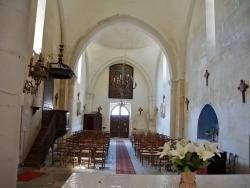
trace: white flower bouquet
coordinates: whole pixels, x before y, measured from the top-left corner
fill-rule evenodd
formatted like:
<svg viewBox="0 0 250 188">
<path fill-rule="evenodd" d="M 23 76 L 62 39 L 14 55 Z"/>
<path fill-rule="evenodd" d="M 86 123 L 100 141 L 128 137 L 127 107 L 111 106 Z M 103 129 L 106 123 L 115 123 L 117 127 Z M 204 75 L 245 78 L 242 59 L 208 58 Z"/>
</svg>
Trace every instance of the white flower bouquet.
<svg viewBox="0 0 250 188">
<path fill-rule="evenodd" d="M 160 156 L 160 158 L 167 155 L 170 159 L 172 163 L 174 169 L 176 169 L 181 172 L 194 172 L 198 170 L 202 169 L 206 167 L 213 161 L 213 157 L 216 155 L 221 156 L 220 154 L 221 152 L 218 148 L 218 144 L 216 143 L 212 143 L 204 140 L 203 142 L 191 142 L 191 141 L 187 139 L 188 140 L 181 139 L 183 140 L 175 140 L 165 143 L 164 147 L 162 147 L 163 151 L 159 152 Z"/>
</svg>

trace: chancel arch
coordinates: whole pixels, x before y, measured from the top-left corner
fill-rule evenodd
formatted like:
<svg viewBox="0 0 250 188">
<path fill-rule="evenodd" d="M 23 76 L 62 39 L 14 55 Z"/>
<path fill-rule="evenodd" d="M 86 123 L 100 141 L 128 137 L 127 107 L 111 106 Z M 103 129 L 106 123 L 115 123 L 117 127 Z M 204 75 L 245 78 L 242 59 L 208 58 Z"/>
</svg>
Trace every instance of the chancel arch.
<svg viewBox="0 0 250 188">
<path fill-rule="evenodd" d="M 178 76 L 177 64 L 175 58 L 177 53 L 170 41 L 168 41 L 166 37 L 159 33 L 155 28 L 143 21 L 131 16 L 127 15 L 116 15 L 114 16 L 109 18 L 108 21 L 102 20 L 95 25 L 90 28 L 89 29 L 76 43 L 75 47 L 72 51 L 72 53 L 70 56 L 70 67 L 75 67 L 75 64 L 80 55 L 92 40 L 93 40 L 94 36 L 100 32 L 107 27 L 117 23 L 122 23 L 126 22 L 134 26 L 146 34 L 150 37 L 154 39 L 155 42 L 159 45 L 166 56 L 168 60 L 170 76 L 171 79 L 175 80 Z"/>
<path fill-rule="evenodd" d="M 166 57 L 168 66 L 169 68 L 169 72 L 170 80 L 175 80 L 179 77 L 178 72 L 177 64 L 176 60 L 177 54 L 175 47 L 168 38 L 157 31 L 154 27 L 140 19 L 127 15 L 115 15 L 100 21 L 88 29 L 76 43 L 73 47 L 71 54 L 69 54 L 70 63 L 70 67 L 75 67 L 75 64 L 82 53 L 87 47 L 95 37 L 98 34 L 105 30 L 109 27 L 116 24 L 123 23 L 129 24 L 133 26 L 137 30 L 138 30 L 152 38 L 159 46 L 159 49 L 163 52 Z M 125 57 L 127 63 L 132 66 L 136 68 L 142 72 L 148 85 L 149 91 L 148 95 L 155 95 L 155 77 L 148 74 L 152 74 L 146 71 L 141 62 L 137 62 L 133 60 L 129 59 L 129 57 Z M 102 72 L 105 69 L 112 64 L 118 63 L 114 60 L 120 57 L 115 57 L 114 59 L 108 59 L 104 60 L 102 65 L 96 70 L 95 74 L 92 78 L 88 80 L 87 87 L 87 92 L 93 93 L 92 91 L 98 78 L 98 73 Z M 72 96 L 71 91 L 69 91 L 69 96 Z M 176 112 L 172 112 L 173 117 Z M 125 59 L 121 56 L 120 59 Z M 88 57 L 87 51 L 85 52 Z M 93 62 L 87 62 L 88 64 Z M 158 64 L 155 65 L 158 66 Z M 154 108 L 154 106 L 151 107 Z"/>
</svg>

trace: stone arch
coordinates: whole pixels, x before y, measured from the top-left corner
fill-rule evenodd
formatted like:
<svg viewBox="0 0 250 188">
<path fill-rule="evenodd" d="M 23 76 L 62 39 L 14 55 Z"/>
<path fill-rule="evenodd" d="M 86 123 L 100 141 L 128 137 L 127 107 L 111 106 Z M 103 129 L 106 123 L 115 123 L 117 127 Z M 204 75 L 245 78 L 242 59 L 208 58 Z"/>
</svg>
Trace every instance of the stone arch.
<svg viewBox="0 0 250 188">
<path fill-rule="evenodd" d="M 218 123 L 218 119 L 216 114 L 213 108 L 210 104 L 206 104 L 201 111 L 198 122 L 197 138 L 200 139 L 204 139 L 212 141 L 216 141 L 215 135 L 216 136 L 218 137 L 219 130 Z M 208 134 L 209 131 L 212 134 Z"/>
<path fill-rule="evenodd" d="M 150 92 L 152 93 L 153 91 L 153 86 L 148 74 L 147 73 L 143 67 L 138 63 L 129 58 L 125 57 L 118 57 L 111 59 L 111 60 L 104 63 L 96 73 L 93 80 L 92 80 L 90 84 L 89 91 L 92 92 L 91 90 L 94 86 L 94 84 L 96 81 L 100 73 L 106 68 L 117 63 L 119 61 L 123 61 L 123 60 L 129 65 L 135 67 L 140 71 L 141 71 L 145 78 Z"/>
<path fill-rule="evenodd" d="M 174 80 L 178 78 L 178 73 L 176 60 L 175 58 L 177 53 L 173 46 L 170 41 L 157 30 L 152 26 L 145 22 L 137 18 L 127 15 L 122 15 L 118 14 L 104 19 L 94 25 L 86 31 L 83 35 L 76 43 L 73 48 L 70 60 L 70 67 L 74 68 L 77 61 L 77 60 L 82 52 L 88 45 L 96 34 L 107 27 L 117 23 L 127 22 L 134 26 L 149 36 L 154 39 L 155 42 L 159 45 L 166 56 L 168 60 L 169 70 L 171 80 Z"/>
<path fill-rule="evenodd" d="M 68 55 L 69 62 L 69 66 L 74 70 L 79 58 L 82 53 L 92 40 L 95 35 L 107 27 L 119 23 L 125 23 L 123 22 L 129 23 L 152 38 L 158 44 L 168 60 L 168 64 L 170 77 L 170 80 L 175 80 L 179 78 L 176 58 L 177 56 L 177 52 L 173 45 L 167 37 L 162 35 L 158 30 L 151 25 L 140 19 L 127 15 L 122 15 L 118 14 L 104 19 L 100 21 L 91 27 L 87 29 L 85 33 L 79 38 L 73 46 Z M 134 62 L 129 61 L 131 65 L 135 66 L 141 70 L 147 80 L 150 92 L 153 93 L 154 87 L 153 89 L 153 84 L 146 72 L 139 64 Z M 74 80 L 71 80 L 67 83 L 69 84 L 68 89 L 68 96 L 73 96 L 74 86 Z M 72 99 L 69 98 L 68 104 L 70 111 L 73 111 Z M 71 119 L 69 124 L 72 124 Z M 101 68 L 104 69 L 104 67 Z"/>
</svg>

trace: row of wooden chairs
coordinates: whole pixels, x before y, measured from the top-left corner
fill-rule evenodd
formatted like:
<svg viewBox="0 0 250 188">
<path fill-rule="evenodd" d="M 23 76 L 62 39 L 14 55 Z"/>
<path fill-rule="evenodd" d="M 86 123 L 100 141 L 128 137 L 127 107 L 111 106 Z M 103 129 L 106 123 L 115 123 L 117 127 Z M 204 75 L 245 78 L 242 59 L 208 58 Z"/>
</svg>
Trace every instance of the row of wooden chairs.
<svg viewBox="0 0 250 188">
<path fill-rule="evenodd" d="M 130 140 L 135 152 L 135 156 L 139 159 L 143 167 L 145 160 L 148 164 L 154 165 L 156 170 L 158 167 L 160 172 L 163 166 L 164 167 L 168 170 L 171 170 L 171 163 L 168 157 L 166 156 L 159 158 L 160 155 L 159 152 L 162 151 L 162 147 L 164 146 L 165 142 L 169 141 L 169 137 L 168 136 L 156 133 L 147 134 L 143 133 L 135 133 L 131 135 Z"/>
<path fill-rule="evenodd" d="M 108 153 L 109 143 L 110 139 L 109 136 L 103 134 L 99 134 L 94 137 L 88 130 L 88 134 L 84 134 L 87 132 L 83 131 L 82 132 L 78 132 L 65 139 L 55 142 L 52 148 L 52 166 L 55 162 L 59 162 L 61 167 L 61 165 L 65 165 L 65 167 L 69 164 L 67 163 L 71 163 L 73 164 L 73 168 L 78 165 L 82 166 L 86 166 L 87 164 L 87 168 L 90 168 L 90 165 L 93 164 L 93 168 L 95 168 L 96 164 L 100 163 L 102 167 L 105 167 L 105 163 L 107 154 Z"/>
<path fill-rule="evenodd" d="M 235 174 L 235 171 L 236 165 L 238 162 L 238 155 L 236 154 L 234 154 L 230 152 L 228 156 L 228 159 L 226 165 L 226 173 L 231 174 Z"/>
</svg>

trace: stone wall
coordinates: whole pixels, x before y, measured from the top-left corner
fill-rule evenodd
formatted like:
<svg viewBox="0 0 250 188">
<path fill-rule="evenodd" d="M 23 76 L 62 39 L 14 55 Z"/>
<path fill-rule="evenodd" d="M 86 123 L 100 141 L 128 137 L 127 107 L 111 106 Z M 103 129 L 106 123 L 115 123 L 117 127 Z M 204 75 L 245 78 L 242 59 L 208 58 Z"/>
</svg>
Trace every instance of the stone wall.
<svg viewBox="0 0 250 188">
<path fill-rule="evenodd" d="M 206 10 L 205 2 L 197 1 L 195 7 L 190 25 L 188 40 L 187 54 L 186 79 L 186 89 L 185 94 L 190 100 L 189 111 L 185 113 L 185 136 L 193 140 L 197 139 L 197 130 L 198 120 L 201 110 L 207 103 L 213 107 L 218 118 L 219 128 L 219 145 L 220 149 L 237 154 L 239 157 L 237 168 L 238 173 L 249 173 L 249 126 L 250 118 L 247 112 L 250 107 L 250 94 L 248 89 L 246 92 L 246 103 L 242 103 L 241 92 L 237 90 L 241 79 L 245 80 L 248 85 L 250 81 L 249 69 L 250 71 L 250 48 L 249 44 L 250 38 L 250 31 L 249 27 L 250 23 L 249 15 L 250 1 L 246 0 L 241 1 L 225 0 L 220 1 L 214 1 L 215 5 L 215 34 L 216 46 L 214 46 L 215 55 L 211 57 L 209 53 L 206 32 Z M 206 87 L 204 75 L 207 69 L 210 74 L 208 81 L 208 85 Z"/>
</svg>

